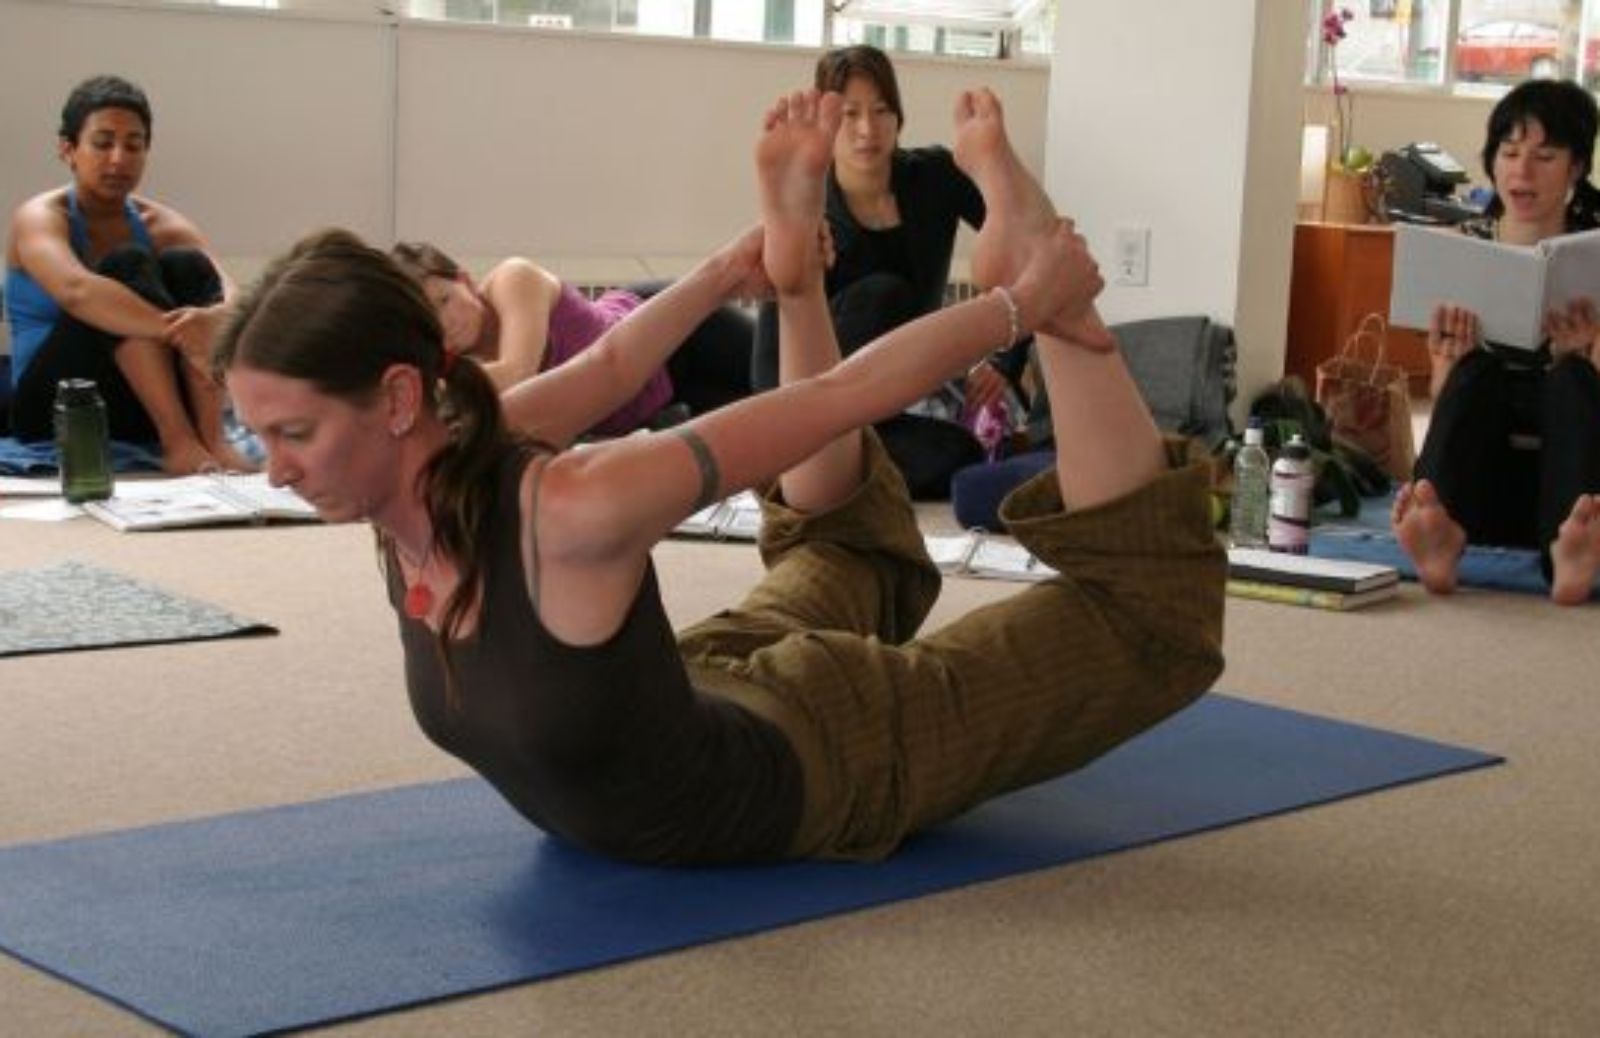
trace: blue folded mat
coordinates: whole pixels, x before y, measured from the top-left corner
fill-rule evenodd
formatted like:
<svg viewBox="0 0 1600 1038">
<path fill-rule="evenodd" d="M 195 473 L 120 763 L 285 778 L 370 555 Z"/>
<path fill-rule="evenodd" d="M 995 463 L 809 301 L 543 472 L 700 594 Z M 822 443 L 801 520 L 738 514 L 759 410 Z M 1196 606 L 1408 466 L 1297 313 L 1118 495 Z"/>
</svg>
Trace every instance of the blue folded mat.
<svg viewBox="0 0 1600 1038">
<path fill-rule="evenodd" d="M 0 849 L 0 946 L 18 958 L 186 1034 L 243 1035 L 320 1024 L 576 971 L 1057 865 L 1500 761 L 1485 753 L 1213 694 L 1080 772 L 1005 796 L 912 841 L 887 862 L 869 865 L 803 862 L 759 867 L 668 869 L 618 864 L 550 840 L 517 816 L 481 780 L 465 779 L 138 829 Z"/>
</svg>

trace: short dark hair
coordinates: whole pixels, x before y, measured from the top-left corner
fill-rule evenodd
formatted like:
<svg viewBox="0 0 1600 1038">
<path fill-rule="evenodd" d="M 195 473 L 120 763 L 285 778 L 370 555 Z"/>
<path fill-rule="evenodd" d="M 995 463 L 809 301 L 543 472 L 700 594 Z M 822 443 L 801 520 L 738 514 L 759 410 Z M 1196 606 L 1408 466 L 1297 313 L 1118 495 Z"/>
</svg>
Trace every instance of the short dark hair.
<svg viewBox="0 0 1600 1038">
<path fill-rule="evenodd" d="M 141 88 L 126 79 L 113 75 L 98 75 L 82 81 L 71 91 L 63 107 L 58 135 L 64 142 L 77 143 L 85 122 L 94 112 L 108 108 L 119 108 L 135 113 L 143 123 L 147 142 L 153 137 L 153 115 L 147 96 Z"/>
<path fill-rule="evenodd" d="M 1586 179 L 1592 170 L 1594 149 L 1600 117 L 1594 97 L 1580 85 L 1570 80 L 1530 80 L 1520 84 L 1501 98 L 1490 114 L 1482 158 L 1485 170 L 1492 180 L 1494 159 L 1502 142 L 1534 120 L 1543 128 L 1547 144 L 1568 149 Z"/>
<path fill-rule="evenodd" d="M 820 91 L 842 93 L 851 78 L 859 76 L 868 79 L 876 88 L 884 101 L 895 115 L 899 126 L 903 129 L 905 116 L 893 66 L 886 53 L 876 47 L 868 45 L 853 45 L 827 51 L 818 60 L 815 71 L 815 88 Z"/>
</svg>

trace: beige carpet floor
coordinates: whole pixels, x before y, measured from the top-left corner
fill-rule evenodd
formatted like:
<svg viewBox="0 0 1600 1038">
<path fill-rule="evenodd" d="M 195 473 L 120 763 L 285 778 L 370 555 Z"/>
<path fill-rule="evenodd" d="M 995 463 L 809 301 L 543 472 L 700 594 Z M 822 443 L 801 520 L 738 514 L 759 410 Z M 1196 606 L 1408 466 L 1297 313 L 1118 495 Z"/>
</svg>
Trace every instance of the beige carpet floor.
<svg viewBox="0 0 1600 1038">
<path fill-rule="evenodd" d="M 1587 1035 L 1600 1033 L 1600 753 L 1600 607 L 1561 610 L 1538 598 L 1475 591 L 1434 600 L 1409 585 L 1400 600 L 1347 615 L 1235 599 L 1227 617 L 1228 669 L 1219 687 L 1240 696 L 1502 753 L 1510 763 L 1075 865 L 587 973 L 360 1021 L 329 1030 L 349 1035 Z M 0 844 L 33 841 L 453 776 L 462 768 L 423 741 L 405 704 L 396 639 L 364 528 L 310 526 L 120 535 L 87 519 L 54 525 L 0 520 L 0 571 L 68 559 L 104 565 L 279 625 L 279 637 L 0 659 Z M 0 1034 L 114 1036 L 158 1033 L 128 1012 L 0 955 Z M 751 546 L 676 541 L 657 554 L 673 618 L 682 624 L 732 599 L 759 571 Z M 950 580 L 933 623 L 1015 586 Z M 929 531 L 950 529 L 946 507 L 924 507 Z"/>
</svg>

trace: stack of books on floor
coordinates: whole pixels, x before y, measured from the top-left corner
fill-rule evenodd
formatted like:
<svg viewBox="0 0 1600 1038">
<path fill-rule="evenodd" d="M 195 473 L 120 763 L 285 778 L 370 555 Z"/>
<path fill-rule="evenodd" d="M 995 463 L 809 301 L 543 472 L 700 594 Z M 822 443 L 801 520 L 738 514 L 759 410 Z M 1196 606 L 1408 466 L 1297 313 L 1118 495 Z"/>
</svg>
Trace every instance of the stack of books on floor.
<svg viewBox="0 0 1600 1038">
<path fill-rule="evenodd" d="M 1399 571 L 1391 566 L 1362 562 L 1330 559 L 1248 548 L 1230 548 L 1227 592 L 1234 596 L 1334 610 L 1351 610 L 1395 597 L 1399 589 Z"/>
</svg>

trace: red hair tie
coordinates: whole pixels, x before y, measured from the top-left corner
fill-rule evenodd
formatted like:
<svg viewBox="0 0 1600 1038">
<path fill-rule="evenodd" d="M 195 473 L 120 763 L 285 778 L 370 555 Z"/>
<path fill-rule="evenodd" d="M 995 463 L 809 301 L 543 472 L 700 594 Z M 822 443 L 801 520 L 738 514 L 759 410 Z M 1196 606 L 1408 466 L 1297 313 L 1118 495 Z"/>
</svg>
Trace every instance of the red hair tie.
<svg viewBox="0 0 1600 1038">
<path fill-rule="evenodd" d="M 455 366 L 457 357 L 455 353 L 447 348 L 443 352 L 443 359 L 441 365 L 441 376 L 447 378 L 450 376 Z"/>
</svg>

